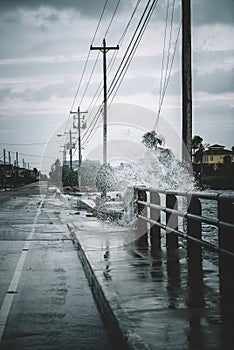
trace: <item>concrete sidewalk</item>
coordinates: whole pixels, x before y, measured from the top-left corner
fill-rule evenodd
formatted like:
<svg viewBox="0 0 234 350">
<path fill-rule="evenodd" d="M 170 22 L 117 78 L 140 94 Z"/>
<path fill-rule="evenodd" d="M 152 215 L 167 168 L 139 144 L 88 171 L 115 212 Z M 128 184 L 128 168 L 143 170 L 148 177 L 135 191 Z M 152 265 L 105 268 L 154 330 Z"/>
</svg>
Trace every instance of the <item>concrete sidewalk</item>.
<svg viewBox="0 0 234 350">
<path fill-rule="evenodd" d="M 120 349 L 166 349 L 170 350 L 189 349 L 231 349 L 233 344 L 232 330 L 233 326 L 232 320 L 226 319 L 222 313 L 222 305 L 220 300 L 218 268 L 204 260 L 202 266 L 197 262 L 192 267 L 186 258 L 186 251 L 182 248 L 178 250 L 169 252 L 164 248 L 152 251 L 150 247 L 143 247 L 138 244 L 135 231 L 133 230 L 100 222 L 95 217 L 75 216 L 72 224 L 67 224 L 74 240 L 77 245 L 80 258 L 96 299 L 113 339 Z"/>
</svg>

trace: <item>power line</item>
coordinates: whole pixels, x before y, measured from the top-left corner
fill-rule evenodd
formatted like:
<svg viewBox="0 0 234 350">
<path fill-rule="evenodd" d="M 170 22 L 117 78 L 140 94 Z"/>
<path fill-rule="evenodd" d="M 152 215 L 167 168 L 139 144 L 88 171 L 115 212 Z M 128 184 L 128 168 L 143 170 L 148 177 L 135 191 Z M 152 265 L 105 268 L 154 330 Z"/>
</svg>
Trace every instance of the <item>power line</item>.
<svg viewBox="0 0 234 350">
<path fill-rule="evenodd" d="M 161 66 L 160 83 L 159 93 L 159 97 L 158 106 L 160 106 L 161 97 L 162 93 L 163 77 L 164 66 L 165 58 L 165 49 L 166 45 L 167 29 L 168 22 L 169 4 L 169 0 L 167 0 L 166 16 L 165 25 L 164 35 L 163 46 L 163 50 Z"/>
<path fill-rule="evenodd" d="M 165 95 L 169 82 L 171 75 L 171 73 L 174 61 L 176 51 L 178 43 L 178 41 L 182 25 L 182 23 L 181 23 L 178 30 L 176 40 L 175 42 L 173 54 L 170 67 L 169 72 L 167 79 L 162 96 L 161 101 L 160 107 L 154 126 L 154 128 L 155 130 L 158 124 L 160 114 L 161 110 Z"/>
<path fill-rule="evenodd" d="M 126 50 L 121 62 L 109 88 L 108 93 L 109 91 L 109 96 L 113 90 L 112 86 L 114 85 L 115 87 L 115 80 L 117 79 L 119 71 L 120 71 L 121 67 L 124 63 L 124 61 L 127 55 L 128 55 L 128 51 L 130 50 L 132 43 L 143 20 L 146 12 L 147 12 L 148 6 L 149 8 L 150 2 L 152 0 L 148 0 L 148 2 L 144 11 L 141 17 L 139 22 L 138 23 L 137 28 L 135 30 L 131 40 Z"/>
<path fill-rule="evenodd" d="M 74 106 L 76 100 L 84 77 L 87 67 L 91 51 L 89 50 L 85 63 L 83 69 L 78 85 L 73 101 L 71 105 L 70 110 L 73 110 Z M 97 25 L 96 29 L 91 42 L 93 43 L 95 39 L 99 28 L 104 14 L 106 8 L 109 0 L 106 0 Z M 66 127 L 65 125 L 65 130 L 67 129 L 69 121 L 70 121 L 70 112 L 67 119 Z M 60 147 L 62 145 L 63 139 L 62 139 L 60 143 Z"/>
<path fill-rule="evenodd" d="M 83 93 L 81 99 L 79 103 L 79 106 L 81 106 L 85 95 L 89 86 L 91 80 L 95 70 L 97 63 L 98 60 L 100 55 L 100 51 L 99 50 L 97 57 L 95 61 L 92 69 L 87 83 Z M 108 26 L 104 35 L 104 39 L 106 37 L 112 24 L 114 19 L 120 3 L 120 0 L 118 0 L 118 1 L 115 8 L 110 21 Z M 92 47 L 92 45 L 94 41 L 94 39 L 91 44 Z M 89 54 L 90 56 L 90 52 L 89 50 Z"/>
<path fill-rule="evenodd" d="M 118 90 L 127 71 L 133 58 L 141 40 L 145 30 L 147 26 L 155 8 L 158 2 L 158 0 L 154 0 L 152 3 L 150 8 L 146 16 L 137 36 L 129 54 L 125 62 L 122 59 L 122 61 L 116 74 L 115 77 L 112 82 L 111 87 L 108 92 L 109 92 L 108 98 L 109 97 L 110 97 L 116 87 L 116 90 L 111 102 L 111 104 Z M 123 68 L 119 74 L 120 75 L 117 74 L 122 64 L 123 61 L 124 63 Z M 139 24 L 134 34 L 132 41 L 133 41 L 139 27 Z M 142 17 L 139 23 L 142 22 L 142 21 L 144 17 Z M 147 6 L 151 5 L 150 4 L 150 1 L 149 0 Z M 126 52 L 129 50 L 129 46 L 126 51 Z M 143 16 L 144 14 L 145 16 L 145 10 L 144 12 Z M 125 53 L 124 59 L 126 57 Z"/>
<path fill-rule="evenodd" d="M 123 42 L 125 38 L 127 32 L 131 23 L 138 8 L 142 0 L 138 0 L 132 13 L 124 30 L 118 42 L 119 47 Z M 92 113 L 97 102 L 100 97 L 101 93 L 102 93 L 101 88 L 102 90 L 102 80 L 101 80 L 97 89 L 87 109 L 88 110 L 90 109 L 93 104 L 93 106 L 91 112 L 90 112 L 88 120 L 91 119 Z M 119 52 L 120 51 L 114 51 L 114 52 L 108 65 L 108 76 L 113 67 L 117 56 Z M 88 130 L 87 130 L 83 137 L 87 134 Z M 94 120 L 96 116 L 96 114 L 95 113 Z"/>
<path fill-rule="evenodd" d="M 125 38 L 127 32 L 131 23 L 138 8 L 142 0 L 138 0 L 133 11 L 125 28 L 118 42 L 118 45 L 121 46 Z M 87 109 L 89 110 L 93 103 L 95 107 L 95 105 L 101 94 L 102 82 L 102 80 L 101 80 L 95 94 L 94 95 Z M 113 67 L 117 57 L 119 53 L 119 51 L 114 51 L 112 55 L 111 59 L 108 65 L 108 76 L 111 71 Z M 98 96 L 96 95 L 98 94 Z M 95 103 L 94 101 L 95 99 Z M 96 97 L 97 96 L 97 99 Z"/>
<path fill-rule="evenodd" d="M 172 37 L 172 29 L 173 25 L 174 11 L 175 0 L 173 0 L 173 4 L 171 18 L 170 28 L 169 41 L 168 46 L 167 59 L 165 73 L 164 82 L 163 87 L 161 91 L 161 97 L 162 99 L 162 95 L 165 89 L 166 84 L 167 80 L 169 66 L 170 56 L 171 43 Z M 159 107 L 160 108 L 161 101 L 160 100 Z M 169 5 L 169 2 L 168 3 Z"/>
<path fill-rule="evenodd" d="M 158 0 L 153 1 L 144 21 L 140 29 L 141 22 L 142 22 L 144 18 L 148 8 L 150 5 L 150 0 L 149 0 L 147 4 L 147 6 L 141 18 L 135 31 L 132 39 L 130 44 L 126 50 L 124 58 L 125 58 L 132 42 L 137 33 L 139 28 L 139 32 L 137 37 L 133 45 L 130 53 L 119 76 L 114 85 L 111 92 L 112 93 L 116 85 L 119 81 L 121 78 L 121 80 L 116 90 L 115 94 L 116 94 L 124 77 L 138 46 L 142 37 L 151 17 L 154 10 L 158 2 Z M 101 115 L 97 112 L 93 120 L 96 118 L 95 122 L 91 130 L 85 140 L 83 144 L 83 145 L 87 143 L 89 138 L 90 138 L 95 126 L 96 126 L 98 119 Z M 124 61 L 124 59 L 123 59 L 121 63 L 115 76 L 116 77 L 119 70 Z M 138 6 L 140 2 L 138 0 L 137 6 Z M 114 95 L 111 102 L 112 104 L 113 98 L 116 96 Z M 112 82 L 113 85 L 113 82 L 115 78 L 114 78 Z M 132 14 L 131 19 L 133 16 Z"/>
<path fill-rule="evenodd" d="M 86 93 L 92 77 L 95 70 L 96 66 L 100 53 L 101 52 L 99 52 L 95 61 L 89 78 L 87 83 L 79 105 L 81 105 L 83 101 L 85 94 Z M 89 56 L 90 58 L 90 51 L 92 50 L 89 50 L 88 56 L 86 60 L 85 66 L 83 70 L 79 85 L 78 86 L 76 94 L 71 107 L 71 111 L 73 109 L 78 93 L 80 89 L 81 83 L 83 80 L 84 75 L 87 67 Z M 115 16 L 120 3 L 120 0 L 118 0 L 117 4 L 113 13 L 110 21 L 105 33 L 105 37 L 108 33 Z M 106 8 L 108 1 L 109 0 L 107 0 L 104 5 L 104 7 L 99 20 L 95 33 L 92 40 L 91 45 L 92 45 L 94 41 L 98 30 Z M 68 120 L 67 124 L 68 126 L 69 118 Z M 97 92 L 95 95 L 96 96 Z"/>
<path fill-rule="evenodd" d="M 79 92 L 84 76 L 87 66 L 91 51 L 89 50 L 85 63 L 81 76 L 76 92 L 70 110 L 73 110 L 75 102 Z M 106 0 L 102 11 L 100 17 L 94 34 L 92 40 L 92 45 L 96 37 L 98 29 L 99 29 L 106 7 L 109 0 Z"/>
<path fill-rule="evenodd" d="M 82 146 L 83 146 L 87 143 L 90 138 L 90 136 L 94 130 L 95 127 L 97 123 L 99 118 L 100 118 L 101 112 L 103 105 L 103 104 L 100 106 L 99 106 L 98 110 L 95 115 L 95 116 L 92 121 L 93 122 L 93 126 L 92 126 L 90 131 L 88 135 L 84 141 L 83 140 Z"/>
</svg>

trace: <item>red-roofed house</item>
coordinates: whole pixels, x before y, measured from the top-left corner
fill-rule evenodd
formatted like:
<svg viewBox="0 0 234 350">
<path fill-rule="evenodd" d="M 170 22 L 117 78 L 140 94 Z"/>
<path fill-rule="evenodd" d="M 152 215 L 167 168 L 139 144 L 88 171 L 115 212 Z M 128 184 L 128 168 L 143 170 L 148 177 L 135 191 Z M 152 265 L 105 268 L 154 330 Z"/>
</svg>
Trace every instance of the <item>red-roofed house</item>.
<svg viewBox="0 0 234 350">
<path fill-rule="evenodd" d="M 203 151 L 202 159 L 202 163 L 205 164 L 214 164 L 223 163 L 225 155 L 226 156 L 230 156 L 231 158 L 231 162 L 234 162 L 234 152 L 231 150 L 225 149 L 225 146 L 217 144 L 215 144 L 208 147 L 208 150 Z"/>
</svg>

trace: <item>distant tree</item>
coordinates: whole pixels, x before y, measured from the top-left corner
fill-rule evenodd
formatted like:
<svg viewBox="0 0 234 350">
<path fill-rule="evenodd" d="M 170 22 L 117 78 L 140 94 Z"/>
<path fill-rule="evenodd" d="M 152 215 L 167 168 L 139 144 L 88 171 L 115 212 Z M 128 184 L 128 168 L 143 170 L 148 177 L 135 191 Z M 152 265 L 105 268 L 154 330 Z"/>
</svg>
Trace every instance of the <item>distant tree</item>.
<svg viewBox="0 0 234 350">
<path fill-rule="evenodd" d="M 229 155 L 225 155 L 227 156 L 224 156 L 223 160 L 223 164 L 227 165 L 231 164 L 232 160 L 231 156 Z"/>
<path fill-rule="evenodd" d="M 232 146 L 231 149 L 234 153 L 234 146 Z"/>
<path fill-rule="evenodd" d="M 78 185 L 78 175 L 77 171 L 73 170 L 74 169 L 70 169 L 66 171 L 63 177 L 63 184 L 64 188 L 66 186 L 74 186 Z"/>
<path fill-rule="evenodd" d="M 100 168 L 101 168 L 101 164 L 99 161 L 95 160 L 87 160 L 89 159 L 82 161 L 81 170 L 81 182 L 82 186 L 87 186 L 93 188 L 97 187 L 96 186 L 96 180 L 97 174 Z"/>
<path fill-rule="evenodd" d="M 62 185 L 62 167 L 59 159 L 57 159 L 53 165 L 52 163 L 51 170 L 49 173 L 49 181 L 57 186 Z"/>
<path fill-rule="evenodd" d="M 34 181 L 38 181 L 39 179 L 39 175 L 40 175 L 38 170 L 36 169 L 38 168 L 34 168 L 33 171 L 33 179 Z"/>
<path fill-rule="evenodd" d="M 143 138 L 142 143 L 148 148 L 152 150 L 156 150 L 160 144 L 160 147 L 163 143 L 163 142 L 162 138 L 158 136 L 154 130 L 150 132 L 148 132 L 142 136 L 144 137 Z"/>
<path fill-rule="evenodd" d="M 193 159 L 195 163 L 202 163 L 202 158 L 205 147 L 202 142 L 203 142 L 203 138 L 198 135 L 194 135 L 193 139 L 192 140 L 192 147 Z"/>
<path fill-rule="evenodd" d="M 115 176 L 113 170 L 109 164 L 106 166 L 103 165 L 99 170 L 97 174 L 96 181 L 96 186 L 97 190 L 102 192 L 104 190 L 108 191 L 112 191 L 115 190 L 116 186 L 116 181 Z"/>
<path fill-rule="evenodd" d="M 193 155 L 196 151 L 196 150 L 204 148 L 203 143 L 202 145 L 203 139 L 203 138 L 198 135 L 194 135 L 193 139 L 192 140 L 192 145 Z"/>
</svg>

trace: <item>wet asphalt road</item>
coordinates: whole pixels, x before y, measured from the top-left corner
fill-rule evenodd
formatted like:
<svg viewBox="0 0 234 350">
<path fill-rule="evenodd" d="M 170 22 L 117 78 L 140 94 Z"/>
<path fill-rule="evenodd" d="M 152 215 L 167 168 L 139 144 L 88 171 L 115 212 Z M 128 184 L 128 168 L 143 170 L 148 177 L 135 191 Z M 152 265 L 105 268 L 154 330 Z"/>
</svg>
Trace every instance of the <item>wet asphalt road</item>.
<svg viewBox="0 0 234 350">
<path fill-rule="evenodd" d="M 54 206 L 52 197 L 41 196 L 38 191 L 38 183 L 28 186 L 22 190 L 9 194 L 0 193 L 0 328 L 0 350 L 22 350 L 27 349 L 40 350 L 59 349 L 68 350 L 108 350 L 112 349 L 108 336 L 101 320 L 85 276 L 75 248 L 70 238 L 66 225 L 62 225 L 59 219 L 59 209 Z"/>
</svg>

